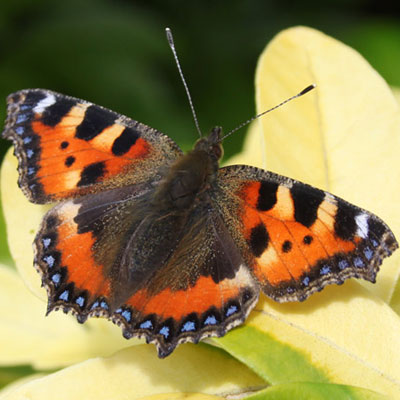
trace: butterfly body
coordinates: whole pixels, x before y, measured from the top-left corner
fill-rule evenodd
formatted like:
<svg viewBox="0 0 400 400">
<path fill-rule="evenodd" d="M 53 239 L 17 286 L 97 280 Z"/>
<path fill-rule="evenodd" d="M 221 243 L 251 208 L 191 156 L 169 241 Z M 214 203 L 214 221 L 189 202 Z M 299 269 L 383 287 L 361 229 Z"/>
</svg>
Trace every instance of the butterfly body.
<svg viewBox="0 0 400 400">
<path fill-rule="evenodd" d="M 389 256 L 398 246 L 393 234 L 384 222 L 374 215 L 326 192 L 294 180 L 249 166 L 231 166 L 220 168 L 218 163 L 222 155 L 221 128 L 215 128 L 208 137 L 199 139 L 191 152 L 184 154 L 172 140 L 155 129 L 88 102 L 42 89 L 30 89 L 11 94 L 8 99 L 8 115 L 3 136 L 13 141 L 19 162 L 20 186 L 30 200 L 37 203 L 58 202 L 44 217 L 34 243 L 36 267 L 48 292 L 48 312 L 59 308 L 76 315 L 80 323 L 93 316 L 103 316 L 121 326 L 125 337 L 143 336 L 157 345 L 160 358 L 167 356 L 182 342 L 197 342 L 206 336 L 219 336 L 243 322 L 255 304 L 261 291 L 277 301 L 301 301 L 331 283 L 341 284 L 347 278 L 356 277 L 374 281 L 383 258 Z"/>
</svg>

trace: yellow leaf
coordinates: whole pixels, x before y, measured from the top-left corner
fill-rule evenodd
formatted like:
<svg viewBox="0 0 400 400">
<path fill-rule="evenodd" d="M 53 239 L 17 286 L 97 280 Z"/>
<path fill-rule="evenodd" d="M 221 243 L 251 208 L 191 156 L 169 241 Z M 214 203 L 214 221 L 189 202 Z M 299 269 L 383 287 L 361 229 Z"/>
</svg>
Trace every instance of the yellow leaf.
<svg viewBox="0 0 400 400">
<path fill-rule="evenodd" d="M 161 394 L 142 397 L 141 396 L 140 400 L 223 400 L 226 398 L 224 397 L 195 393 L 168 393 L 166 394 Z"/>
<path fill-rule="evenodd" d="M 280 304 L 263 297 L 251 314 L 245 326 L 239 327 L 223 338 L 215 339 L 221 346 L 254 370 L 272 384 L 294 381 L 327 382 L 357 386 L 371 390 L 400 399 L 400 318 L 386 303 L 355 282 L 349 281 L 340 287 L 333 285 L 314 295 L 305 302 Z"/>
<path fill-rule="evenodd" d="M 254 121 L 250 126 L 247 133 L 244 141 L 243 148 L 242 152 L 238 153 L 232 157 L 228 159 L 225 165 L 251 165 L 259 168 L 266 169 L 264 153 L 265 144 L 264 143 L 264 138 L 262 134 L 262 130 L 260 128 L 259 121 Z"/>
<path fill-rule="evenodd" d="M 11 254 L 14 260 L 20 275 L 30 290 L 38 297 L 47 301 L 47 297 L 45 289 L 41 287 L 41 283 L 40 276 L 33 267 L 33 251 L 32 244 L 37 230 L 39 226 L 44 213 L 49 209 L 49 205 L 36 205 L 29 202 L 24 195 L 18 185 L 17 159 L 13 154 L 13 150 L 11 147 L 4 158 L 1 170 L 1 189 L 2 203 L 7 230 L 7 238 Z"/>
<path fill-rule="evenodd" d="M 276 385 L 268 388 L 247 398 L 249 400 L 282 400 L 286 399 L 305 400 L 324 400 L 328 399 L 341 400 L 388 400 L 388 397 L 375 392 L 356 387 L 341 385 L 314 383 L 314 382 L 295 382 L 291 383 Z"/>
<path fill-rule="evenodd" d="M 312 83 L 318 85 L 315 90 L 275 111 L 260 120 L 265 143 L 264 149 L 268 169 L 327 190 L 357 205 L 373 212 L 387 222 L 397 237 L 400 238 L 400 184 L 400 158 L 398 154 L 400 147 L 400 113 L 398 104 L 386 83 L 357 52 L 334 39 L 310 28 L 298 27 L 283 31 L 274 38 L 260 57 L 256 76 L 257 108 L 260 113 Z M 389 259 L 385 260 L 375 286 L 367 282 L 363 284 L 386 301 L 390 301 L 400 273 L 400 250 Z M 249 152 L 248 159 L 253 158 Z"/>
<path fill-rule="evenodd" d="M 127 340 L 122 337 L 120 328 L 103 319 L 91 319 L 83 325 L 79 324 L 74 317 L 58 312 L 45 317 L 45 304 L 28 291 L 15 271 L 10 268 L 0 264 L 0 341 L 1 345 L 0 366 L 30 364 L 39 369 L 57 368 L 87 359 L 96 356 L 109 355 L 122 348 L 139 343 L 138 340 Z"/>
<path fill-rule="evenodd" d="M 42 373 L 33 373 L 35 374 L 26 375 L 21 378 L 18 379 L 13 381 L 5 387 L 3 387 L 0 391 L 0 399 L 7 394 L 12 392 L 17 388 L 29 382 L 42 377 L 46 375 Z"/>
<path fill-rule="evenodd" d="M 265 383 L 251 371 L 224 352 L 206 345 L 197 345 L 188 344 L 177 349 L 171 356 L 162 360 L 158 358 L 153 347 L 146 345 L 136 346 L 123 350 L 109 358 L 95 358 L 75 365 L 18 387 L 0 399 L 5 400 L 28 398 L 32 400 L 55 399 L 59 400 L 80 398 L 85 399 L 114 399 L 142 399 L 147 397 L 151 399 L 156 395 L 172 393 L 171 397 L 165 398 L 179 399 L 177 393 L 191 393 L 187 398 L 192 399 L 207 400 L 212 398 L 200 395 L 201 393 L 216 396 L 239 395 L 250 390 L 265 388 Z"/>
<path fill-rule="evenodd" d="M 400 87 L 393 87 L 391 88 L 394 96 L 399 104 L 400 104 Z"/>
</svg>

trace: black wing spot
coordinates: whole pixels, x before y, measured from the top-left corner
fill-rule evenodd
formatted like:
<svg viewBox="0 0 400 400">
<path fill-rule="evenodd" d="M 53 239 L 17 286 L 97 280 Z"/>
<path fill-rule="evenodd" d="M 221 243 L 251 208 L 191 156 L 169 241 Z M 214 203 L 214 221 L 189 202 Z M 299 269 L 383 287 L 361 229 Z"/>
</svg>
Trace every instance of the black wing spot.
<svg viewBox="0 0 400 400">
<path fill-rule="evenodd" d="M 29 91 L 25 98 L 24 105 L 25 105 L 29 104 L 33 106 L 37 105 L 40 101 L 44 99 L 48 96 L 45 92 L 41 91 Z M 18 98 L 14 100 L 18 102 Z"/>
<path fill-rule="evenodd" d="M 295 220 L 300 223 L 307 227 L 309 227 L 314 223 L 317 218 L 317 214 L 319 206 L 323 202 L 325 195 L 323 191 L 318 189 L 305 187 L 301 184 L 296 183 L 291 189 L 291 193 L 294 204 L 295 215 Z"/>
<path fill-rule="evenodd" d="M 103 162 L 98 162 L 89 165 L 82 170 L 81 174 L 81 178 L 77 185 L 80 187 L 81 186 L 85 186 L 96 183 L 99 179 L 100 178 L 104 176 L 105 172 L 105 163 Z"/>
<path fill-rule="evenodd" d="M 352 240 L 357 230 L 356 216 L 358 215 L 359 211 L 352 206 L 346 203 L 342 202 L 338 202 L 338 206 L 336 214 L 335 219 L 334 227 L 335 233 L 338 237 L 344 240 Z"/>
<path fill-rule="evenodd" d="M 64 141 L 60 144 L 60 148 L 62 149 L 66 149 L 69 145 L 69 142 L 68 141 Z"/>
<path fill-rule="evenodd" d="M 285 253 L 289 253 L 292 248 L 292 242 L 288 240 L 287 240 L 283 243 L 282 247 L 282 251 Z"/>
<path fill-rule="evenodd" d="M 54 127 L 61 121 L 63 117 L 67 115 L 72 108 L 76 105 L 76 101 L 71 99 L 65 98 L 57 98 L 56 102 L 50 106 L 46 108 L 43 113 L 41 119 L 42 123 L 48 126 Z"/>
<path fill-rule="evenodd" d="M 262 211 L 267 211 L 274 207 L 277 201 L 277 192 L 279 185 L 278 183 L 270 182 L 266 181 L 262 181 L 260 186 L 258 199 L 257 202 L 257 210 Z"/>
<path fill-rule="evenodd" d="M 66 167 L 70 167 L 75 162 L 76 158 L 73 156 L 68 156 L 65 161 L 65 165 Z"/>
<path fill-rule="evenodd" d="M 88 141 L 92 139 L 98 135 L 106 128 L 114 124 L 117 115 L 110 111 L 104 109 L 94 105 L 90 105 L 87 109 L 83 120 L 76 130 L 75 137 L 81 139 Z"/>
<path fill-rule="evenodd" d="M 381 239 L 383 235 L 387 230 L 387 229 L 383 223 L 373 218 L 369 217 L 368 222 L 368 231 L 370 235 L 371 231 L 375 237 L 379 240 Z"/>
<path fill-rule="evenodd" d="M 261 256 L 264 251 L 268 246 L 269 240 L 269 235 L 265 226 L 263 223 L 261 223 L 255 227 L 251 230 L 250 239 L 250 246 L 251 250 L 256 257 L 257 257 Z"/>
<path fill-rule="evenodd" d="M 306 235 L 305 237 L 304 235 L 303 242 L 304 244 L 309 245 L 312 243 L 313 239 L 314 238 L 310 235 Z"/>
<path fill-rule="evenodd" d="M 125 154 L 130 150 L 132 146 L 134 146 L 137 140 L 140 136 L 134 129 L 126 127 L 123 131 L 120 135 L 120 136 L 115 139 L 112 146 L 112 153 L 117 156 L 120 156 Z"/>
</svg>

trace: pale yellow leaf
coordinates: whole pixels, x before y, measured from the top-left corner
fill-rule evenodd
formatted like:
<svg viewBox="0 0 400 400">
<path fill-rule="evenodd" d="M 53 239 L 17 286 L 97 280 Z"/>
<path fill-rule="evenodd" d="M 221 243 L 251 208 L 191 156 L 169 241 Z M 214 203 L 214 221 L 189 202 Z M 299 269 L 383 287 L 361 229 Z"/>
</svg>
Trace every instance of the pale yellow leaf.
<svg viewBox="0 0 400 400">
<path fill-rule="evenodd" d="M 137 339 L 126 340 L 122 336 L 120 328 L 103 319 L 91 319 L 83 325 L 78 323 L 74 317 L 55 311 L 45 318 L 46 304 L 33 295 L 24 285 L 15 270 L 0 264 L 0 341 L 1 345 L 0 366 L 30 364 L 39 369 L 57 368 L 62 366 L 69 365 L 96 356 L 109 355 L 122 348 L 139 343 Z"/>
<path fill-rule="evenodd" d="M 172 393 L 171 398 L 179 399 L 176 393 L 187 393 L 198 394 L 198 399 L 209 400 L 205 397 L 201 397 L 200 393 L 218 396 L 235 395 L 266 387 L 265 383 L 246 367 L 221 350 L 204 345 L 197 345 L 188 344 L 177 349 L 172 355 L 165 359 L 158 359 L 153 347 L 146 345 L 136 346 L 123 350 L 109 358 L 96 358 L 80 363 L 44 377 L 27 383 L 6 394 L 1 400 L 28 398 L 32 400 L 75 399 L 94 399 L 98 400 L 141 399 L 147 396 Z M 187 397 L 192 400 L 197 397 Z"/>
<path fill-rule="evenodd" d="M 141 397 L 139 400 L 223 400 L 227 397 L 223 397 L 211 395 L 195 393 L 168 393 L 164 394 L 160 394 Z"/>
<path fill-rule="evenodd" d="M 260 128 L 259 121 L 254 121 L 250 126 L 248 130 L 244 141 L 243 148 L 242 152 L 238 153 L 230 158 L 226 161 L 225 165 L 249 165 L 264 169 L 266 168 L 264 149 L 265 147 L 264 141 L 264 137 Z"/>
<path fill-rule="evenodd" d="M 4 387 L 0 390 L 0 400 L 3 396 L 7 395 L 15 390 L 21 386 L 25 385 L 26 384 L 31 381 L 38 379 L 46 375 L 42 373 L 34 373 L 36 374 L 27 375 L 21 378 L 16 380 Z"/>
<path fill-rule="evenodd" d="M 33 267 L 33 251 L 32 244 L 44 213 L 49 209 L 49 205 L 37 205 L 29 202 L 24 195 L 18 185 L 17 159 L 13 154 L 13 148 L 10 148 L 5 157 L 1 169 L 1 188 L 2 204 L 7 231 L 7 239 L 10 251 L 21 277 L 32 292 L 43 301 L 47 299 L 46 291 L 41 286 L 40 276 Z"/>
<path fill-rule="evenodd" d="M 400 104 L 400 87 L 391 87 L 393 94 L 399 104 Z"/>
</svg>

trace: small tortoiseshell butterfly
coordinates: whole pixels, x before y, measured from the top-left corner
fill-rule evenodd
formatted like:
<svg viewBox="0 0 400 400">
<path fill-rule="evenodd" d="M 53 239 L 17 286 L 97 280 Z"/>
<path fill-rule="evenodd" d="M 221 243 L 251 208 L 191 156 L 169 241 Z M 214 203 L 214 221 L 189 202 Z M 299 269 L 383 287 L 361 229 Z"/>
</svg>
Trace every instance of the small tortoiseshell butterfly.
<svg viewBox="0 0 400 400">
<path fill-rule="evenodd" d="M 375 215 L 328 193 L 292 179 L 246 165 L 218 167 L 222 152 L 220 127 L 214 128 L 208 137 L 200 138 L 187 155 L 166 135 L 141 123 L 91 103 L 43 89 L 17 91 L 8 97 L 8 114 L 3 136 L 13 141 L 19 162 L 19 185 L 30 201 L 37 203 L 60 202 L 44 216 L 34 243 L 36 267 L 48 292 L 48 312 L 58 309 L 74 313 L 80 323 L 93 316 L 106 317 L 122 327 L 124 337 L 142 336 L 157 346 L 160 358 L 169 355 L 181 342 L 196 342 L 208 336 L 221 336 L 244 321 L 256 303 L 261 291 L 278 302 L 301 301 L 331 283 L 341 284 L 346 278 L 355 277 L 374 282 L 382 260 L 398 247 L 395 237 L 385 223 Z"/>
</svg>

